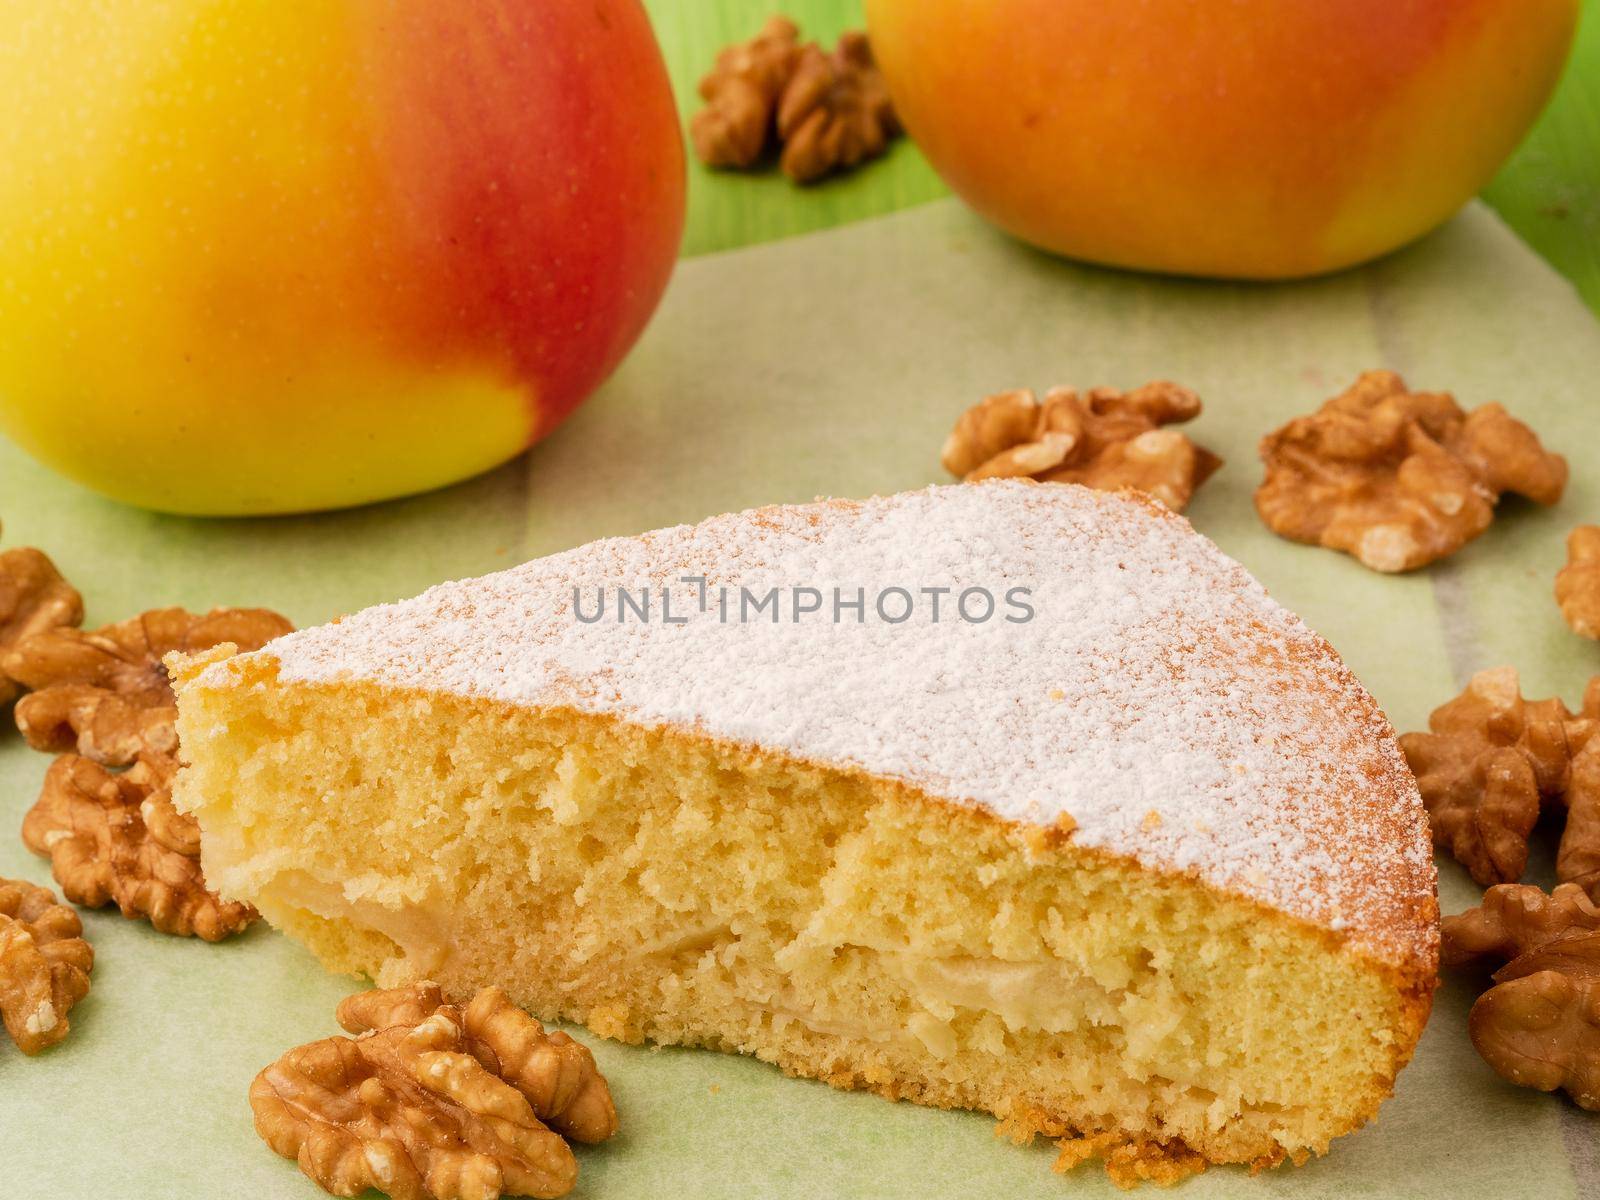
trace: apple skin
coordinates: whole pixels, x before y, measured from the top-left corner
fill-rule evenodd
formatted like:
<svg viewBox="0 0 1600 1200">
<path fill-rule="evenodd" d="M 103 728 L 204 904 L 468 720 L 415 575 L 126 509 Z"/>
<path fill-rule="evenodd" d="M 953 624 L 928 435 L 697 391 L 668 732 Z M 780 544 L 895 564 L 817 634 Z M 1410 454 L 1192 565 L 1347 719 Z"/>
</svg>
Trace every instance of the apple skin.
<svg viewBox="0 0 1600 1200">
<path fill-rule="evenodd" d="M 641 332 L 669 280 L 684 224 L 685 172 L 681 132 L 664 64 L 639 0 L 102 0 L 97 3 L 0 6 L 0 77 L 8 82 L 0 129 L 0 426 L 37 458 L 100 492 L 140 506 L 194 515 L 315 511 L 435 488 L 493 467 L 547 434 L 609 374 Z"/>
<path fill-rule="evenodd" d="M 1228 0 L 1224 3 L 1167 0 L 866 0 L 870 37 L 906 129 L 947 183 L 984 216 L 1026 241 L 1061 254 L 1104 264 L 1193 275 L 1275 280 L 1328 272 L 1380 256 L 1442 223 L 1482 186 L 1518 143 L 1552 92 L 1572 42 L 1580 0 Z"/>
</svg>

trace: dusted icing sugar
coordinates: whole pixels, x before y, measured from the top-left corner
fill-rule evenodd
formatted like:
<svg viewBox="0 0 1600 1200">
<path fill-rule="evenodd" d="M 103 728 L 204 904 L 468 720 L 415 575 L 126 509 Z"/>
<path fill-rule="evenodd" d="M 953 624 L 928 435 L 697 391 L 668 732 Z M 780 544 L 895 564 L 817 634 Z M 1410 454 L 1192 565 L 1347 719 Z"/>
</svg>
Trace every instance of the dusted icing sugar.
<svg viewBox="0 0 1600 1200">
<path fill-rule="evenodd" d="M 1183 519 L 1140 499 L 1067 486 L 995 480 L 872 499 L 761 509 L 626 538 L 604 540 L 285 637 L 267 648 L 285 682 L 355 680 L 545 706 L 561 705 L 758 745 L 822 764 L 855 768 L 1020 822 L 1050 826 L 1070 815 L 1078 843 L 1125 855 L 1152 869 L 1183 871 L 1339 932 L 1371 953 L 1397 961 L 1413 956 L 1434 883 L 1423 807 L 1385 717 L 1328 646 Z M 211 668 L 202 684 L 225 684 L 227 663 Z M 750 605 L 776 589 L 777 611 Z"/>
</svg>

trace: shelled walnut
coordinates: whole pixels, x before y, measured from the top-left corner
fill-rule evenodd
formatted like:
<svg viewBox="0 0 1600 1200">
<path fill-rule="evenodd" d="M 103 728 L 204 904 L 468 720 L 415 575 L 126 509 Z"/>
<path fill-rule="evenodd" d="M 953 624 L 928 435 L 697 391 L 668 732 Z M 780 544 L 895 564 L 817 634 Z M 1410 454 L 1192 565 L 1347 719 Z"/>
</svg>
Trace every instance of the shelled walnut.
<svg viewBox="0 0 1600 1200">
<path fill-rule="evenodd" d="M 1576 883 L 1593 896 L 1600 892 L 1600 735 L 1600 676 L 1590 681 L 1581 710 L 1574 714 L 1558 699 L 1525 701 L 1514 667 L 1479 672 L 1461 695 L 1434 710 L 1429 719 L 1429 732 L 1405 733 L 1399 740 L 1428 809 L 1434 842 L 1462 863 L 1481 885 L 1519 880 L 1527 864 L 1529 838 L 1543 808 L 1565 814 L 1555 870 L 1560 881 Z"/>
<path fill-rule="evenodd" d="M 193 653 L 228 642 L 250 651 L 293 629 L 288 621 L 270 610 L 219 608 L 201 616 L 179 608 L 158 609 L 94 631 L 65 628 L 47 629 L 17 641 L 0 655 L 0 669 L 33 690 L 16 705 L 16 722 L 30 746 L 50 752 L 72 750 L 104 766 L 127 766 L 142 755 L 175 753 L 176 701 L 161 659 L 173 651 Z"/>
<path fill-rule="evenodd" d="M 1548 896 L 1536 887 L 1505 884 L 1490 888 L 1479 907 L 1441 922 L 1443 963 L 1458 967 L 1496 965 L 1493 985 L 1475 1002 L 1469 1017 L 1469 1037 L 1485 1061 L 1503 1077 L 1515 1083 L 1545 1091 L 1564 1089 L 1580 1107 L 1600 1111 L 1600 910 L 1576 885 L 1564 884 Z"/>
<path fill-rule="evenodd" d="M 943 447 L 940 458 L 946 470 L 968 481 L 997 477 L 1029 477 L 1046 482 L 1071 482 L 1105 490 L 1132 488 L 1144 491 L 1175 511 L 1183 510 L 1200 484 L 1220 467 L 1221 460 L 1180 432 L 1162 427 L 1188 421 L 1200 414 L 1201 402 L 1191 390 L 1169 382 L 1151 382 L 1126 393 L 1100 386 L 1081 394 L 1070 388 L 1052 388 L 1041 403 L 1029 389 L 991 395 L 961 415 Z"/>
<path fill-rule="evenodd" d="M 1489 1065 L 1510 1082 L 1544 1091 L 1565 1090 L 1580 1107 L 1600 1112 L 1600 934 L 1591 933 L 1562 938 L 1511 962 L 1493 977 L 1498 981 L 1475 1003 L 1469 1018 L 1469 1033 L 1477 1050 Z"/>
<path fill-rule="evenodd" d="M 865 35 L 859 32 L 843 33 L 833 53 L 826 54 L 814 43 L 801 48 L 791 79 L 780 97 L 777 113 L 777 135 L 783 146 L 780 169 L 797 183 L 808 183 L 882 155 L 901 130 L 890 97 Z"/>
<path fill-rule="evenodd" d="M 334 1037 L 295 1048 L 260 1073 L 249 1088 L 257 1132 L 275 1152 L 297 1161 L 305 1175 L 335 1195 L 354 1195 L 371 1186 L 403 1200 L 489 1200 L 504 1195 L 559 1197 L 572 1188 L 579 1168 L 566 1140 L 600 1142 L 615 1134 L 618 1125 L 610 1093 L 588 1050 L 561 1032 L 548 1033 L 496 988 L 484 989 L 467 1006 L 447 1003 L 436 984 L 352 995 L 339 1005 L 338 1022 L 357 1038 Z"/>
<path fill-rule="evenodd" d="M 1444 918 L 1441 923 L 1441 964 L 1447 969 L 1466 969 L 1487 966 L 1496 968 L 1568 932 L 1573 931 L 1600 932 L 1600 907 L 1577 884 L 1563 883 L 1547 894 L 1537 886 L 1507 883 L 1489 887 L 1479 905 L 1460 914 Z"/>
<path fill-rule="evenodd" d="M 798 27 L 786 17 L 774 14 L 754 38 L 727 47 L 718 54 L 713 70 L 701 79 L 698 90 L 706 105 L 691 118 L 691 140 L 700 159 L 709 166 L 747 168 L 758 162 L 773 135 L 779 97 L 793 75 L 799 51 Z"/>
<path fill-rule="evenodd" d="M 50 890 L 27 882 L 0 878 L 0 1018 L 13 1041 L 23 1053 L 32 1056 L 67 1037 L 70 1027 L 68 1011 L 88 994 L 94 954 L 84 937 L 80 919 L 71 909 L 57 903 Z"/>
<path fill-rule="evenodd" d="M 1568 563 L 1556 576 L 1555 595 L 1565 620 L 1572 630 L 1581 636 L 1600 640 L 1600 525 L 1583 525 L 1574 529 L 1567 539 Z"/>
<path fill-rule="evenodd" d="M 50 630 L 79 625 L 83 617 L 82 597 L 61 575 L 47 555 L 29 546 L 0 552 L 0 707 L 10 704 L 23 690 L 23 684 L 8 672 L 5 660 L 8 653 L 21 642 Z"/>
<path fill-rule="evenodd" d="M 845 32 L 831 54 L 814 42 L 800 44 L 798 27 L 786 17 L 773 16 L 754 38 L 725 48 L 698 87 L 706 104 L 690 121 L 691 140 L 699 158 L 709 166 L 749 168 L 757 164 L 771 145 L 781 145 L 780 167 L 795 182 L 808 183 L 882 154 L 901 129 L 865 34 Z"/>
<path fill-rule="evenodd" d="M 94 909 L 113 902 L 127 918 L 146 917 L 159 932 L 218 941 L 246 928 L 258 915 L 247 904 L 223 900 L 208 890 L 199 861 L 199 831 L 192 817 L 176 812 L 169 795 L 172 760 L 158 755 L 142 757 L 129 771 L 114 773 L 87 758 L 69 754 L 58 757 L 47 772 L 41 795 L 23 821 L 22 838 L 32 851 L 50 859 L 54 876 L 68 900 Z"/>
<path fill-rule="evenodd" d="M 1255 497 L 1258 513 L 1270 529 L 1281 536 L 1345 551 L 1372 569 L 1385 572 L 1408 571 L 1449 555 L 1488 528 L 1500 495 L 1510 492 L 1549 506 L 1560 498 L 1568 476 L 1565 458 L 1544 450 L 1534 432 L 1493 403 L 1465 413 L 1447 393 L 1410 393 L 1397 373 L 1371 370 L 1313 414 L 1296 419 L 1262 439 L 1260 451 L 1267 470 Z"/>
</svg>

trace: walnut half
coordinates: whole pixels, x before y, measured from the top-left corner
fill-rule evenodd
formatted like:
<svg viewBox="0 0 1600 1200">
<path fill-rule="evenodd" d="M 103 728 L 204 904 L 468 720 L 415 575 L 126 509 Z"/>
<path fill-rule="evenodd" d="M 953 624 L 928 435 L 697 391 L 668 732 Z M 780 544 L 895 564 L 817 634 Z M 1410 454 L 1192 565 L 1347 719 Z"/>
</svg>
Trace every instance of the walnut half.
<svg viewBox="0 0 1600 1200">
<path fill-rule="evenodd" d="M 21 835 L 31 850 L 50 859 L 53 874 L 69 901 L 93 908 L 115 903 L 126 918 L 144 917 L 160 932 L 217 942 L 246 928 L 258 915 L 248 904 L 221 899 L 208 889 L 199 862 L 199 830 L 192 817 L 177 812 L 170 800 L 172 760 L 159 756 L 144 758 L 127 772 L 113 773 L 85 757 L 63 754 L 49 768 L 40 797 L 24 819 Z"/>
<path fill-rule="evenodd" d="M 1397 373 L 1371 370 L 1313 414 L 1298 418 L 1263 438 L 1259 449 L 1267 471 L 1254 499 L 1261 519 L 1278 536 L 1348 552 L 1371 569 L 1386 572 L 1408 571 L 1449 555 L 1487 528 L 1501 494 L 1511 492 L 1548 506 L 1560 498 L 1567 479 L 1566 460 L 1544 450 L 1534 432 L 1493 403 L 1465 413 L 1447 393 L 1410 393 Z"/>
<path fill-rule="evenodd" d="M 865 33 L 845 32 L 830 55 L 813 42 L 801 48 L 792 77 L 780 97 L 777 113 L 777 134 L 784 145 L 779 166 L 796 183 L 809 183 L 884 154 L 900 127 L 887 90 Z"/>
<path fill-rule="evenodd" d="M 1600 525 L 1583 525 L 1574 529 L 1567 539 L 1568 563 L 1556 576 L 1555 595 L 1564 618 L 1574 632 L 1586 638 L 1600 639 Z"/>
<path fill-rule="evenodd" d="M 578 1167 L 565 1139 L 598 1143 L 616 1133 L 617 1119 L 611 1096 L 587 1049 L 560 1032 L 548 1033 L 496 988 L 484 989 L 467 1006 L 447 1003 L 436 984 L 423 984 L 350 996 L 339 1007 L 339 1023 L 357 1038 L 335 1037 L 295 1048 L 257 1075 L 249 1091 L 257 1132 L 277 1153 L 296 1160 L 306 1175 L 335 1195 L 353 1195 L 373 1186 L 400 1200 L 491 1200 L 502 1195 L 561 1197 L 575 1184 Z"/>
<path fill-rule="evenodd" d="M 691 140 L 701 161 L 713 167 L 749 168 L 762 157 L 774 128 L 778 99 L 793 75 L 798 51 L 798 27 L 786 17 L 774 14 L 754 38 L 728 46 L 719 53 L 713 69 L 700 80 L 698 91 L 706 105 L 690 119 Z"/>
<path fill-rule="evenodd" d="M 1434 842 L 1464 865 L 1483 886 L 1519 880 L 1527 864 L 1529 839 L 1543 809 L 1563 813 L 1565 822 L 1557 857 L 1557 877 L 1578 884 L 1592 895 L 1600 888 L 1600 736 L 1600 676 L 1590 682 L 1581 711 L 1573 713 L 1558 699 L 1530 701 L 1523 699 L 1516 670 L 1507 667 L 1478 673 L 1461 695 L 1436 709 L 1429 717 L 1429 732 L 1408 732 L 1399 739 L 1428 811 Z"/>
<path fill-rule="evenodd" d="M 1488 888 L 1479 906 L 1441 921 L 1441 966 L 1459 969 L 1491 965 L 1496 968 L 1570 931 L 1600 932 L 1600 909 L 1578 885 L 1568 883 L 1557 886 L 1549 895 L 1534 885 L 1500 884 Z"/>
<path fill-rule="evenodd" d="M 1026 477 L 1045 482 L 1069 482 L 1109 491 L 1127 487 L 1143 491 L 1175 511 L 1182 511 L 1198 487 L 1221 466 L 1221 460 L 1180 432 L 1163 427 L 1191 420 L 1201 412 L 1201 402 L 1194 392 L 1175 384 L 1158 380 L 1127 392 L 1101 386 L 1082 393 L 1069 388 L 1052 388 L 1041 403 L 1029 389 L 992 394 L 962 414 L 940 451 L 944 468 L 968 482 L 997 477 Z"/>
<path fill-rule="evenodd" d="M 150 610 L 136 617 L 92 631 L 61 628 L 46 630 L 15 642 L 0 658 L 0 669 L 34 690 L 16 705 L 16 723 L 31 747 L 48 752 L 72 750 L 105 766 L 127 766 L 142 754 L 174 754 L 178 745 L 174 725 L 177 704 L 162 660 L 170 652 L 192 653 L 226 643 L 251 651 L 292 630 L 290 622 L 270 610 L 221 608 L 197 615 L 180 608 Z"/>
<path fill-rule="evenodd" d="M 1484 1060 L 1510 1082 L 1544 1091 L 1565 1090 L 1579 1107 L 1600 1112 L 1600 931 L 1571 930 L 1515 958 L 1493 976 L 1497 983 L 1478 999 L 1469 1016 L 1469 1035 Z"/>
<path fill-rule="evenodd" d="M 698 84 L 705 106 L 690 119 L 690 137 L 698 157 L 710 167 L 755 167 L 772 144 L 781 145 L 780 168 L 796 183 L 809 183 L 882 154 L 901 129 L 866 35 L 858 31 L 844 32 L 831 54 L 814 42 L 800 44 L 798 27 L 786 17 L 773 15 L 755 37 L 721 50 L 712 69 Z"/>
<path fill-rule="evenodd" d="M 0 1019 L 22 1053 L 32 1056 L 65 1038 L 69 1031 L 68 1011 L 88 993 L 94 951 L 83 938 L 81 922 L 74 911 L 57 903 L 50 890 L 26 882 L 0 878 Z"/>
<path fill-rule="evenodd" d="M 1489 888 L 1479 906 L 1441 922 L 1442 966 L 1461 969 L 1495 966 L 1494 985 L 1477 1000 L 1469 1016 L 1469 1036 L 1481 1056 L 1498 1074 L 1514 1083 L 1547 1091 L 1563 1088 L 1583 1108 L 1600 1109 L 1600 910 L 1578 885 L 1567 883 L 1548 894 L 1531 885 L 1502 884 Z"/>
<path fill-rule="evenodd" d="M 83 617 L 82 597 L 59 573 L 50 559 L 38 549 L 23 546 L 0 553 L 0 708 L 12 702 L 22 692 L 23 684 L 6 669 L 5 655 L 18 643 L 49 630 L 79 625 Z"/>
</svg>

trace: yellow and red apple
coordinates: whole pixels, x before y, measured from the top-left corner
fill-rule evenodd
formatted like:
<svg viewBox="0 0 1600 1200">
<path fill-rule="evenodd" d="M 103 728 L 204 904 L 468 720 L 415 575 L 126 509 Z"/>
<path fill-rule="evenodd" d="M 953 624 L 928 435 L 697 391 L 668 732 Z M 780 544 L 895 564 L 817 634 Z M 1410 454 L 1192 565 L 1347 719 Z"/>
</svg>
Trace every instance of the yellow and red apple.
<svg viewBox="0 0 1600 1200">
<path fill-rule="evenodd" d="M 1580 0 L 1013 0 L 866 0 L 872 43 L 905 127 L 944 179 L 978 211 L 1025 240 L 1065 255 L 1120 266 L 1213 276 L 1280 279 L 1329 271 L 1386 253 L 1438 225 L 1482 186 L 1525 133 L 1559 77 L 1574 31 Z"/>
<path fill-rule="evenodd" d="M 0 6 L 0 310 L 0 424 L 42 461 L 113 497 L 164 510 L 213 514 L 297 511 L 358 503 L 435 487 L 499 464 L 552 430 L 612 370 L 643 328 L 670 276 L 684 221 L 684 167 L 677 118 L 662 59 L 638 0 L 108 0 Z"/>
</svg>

